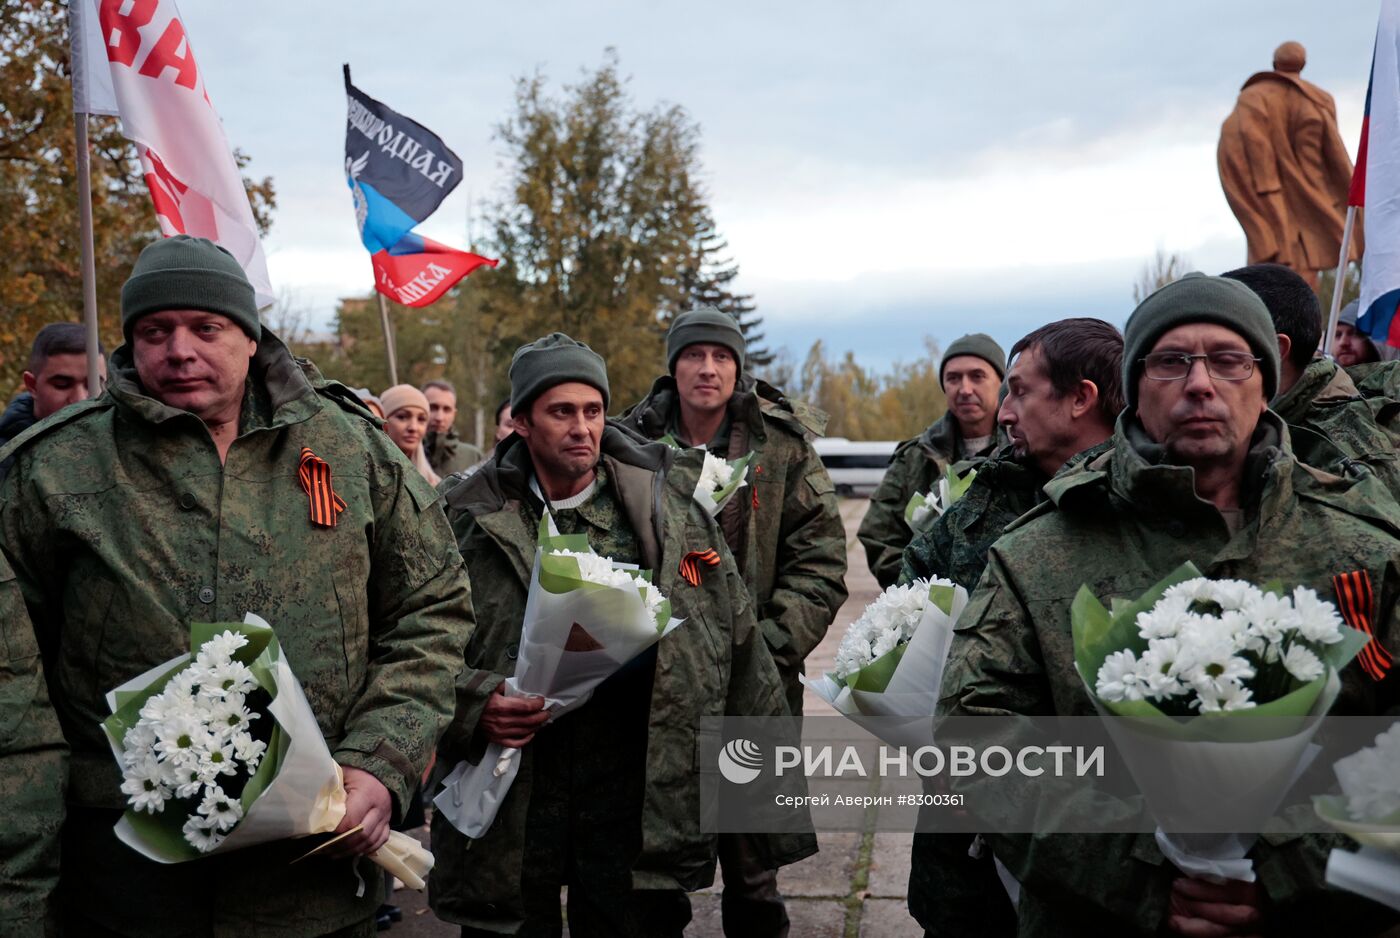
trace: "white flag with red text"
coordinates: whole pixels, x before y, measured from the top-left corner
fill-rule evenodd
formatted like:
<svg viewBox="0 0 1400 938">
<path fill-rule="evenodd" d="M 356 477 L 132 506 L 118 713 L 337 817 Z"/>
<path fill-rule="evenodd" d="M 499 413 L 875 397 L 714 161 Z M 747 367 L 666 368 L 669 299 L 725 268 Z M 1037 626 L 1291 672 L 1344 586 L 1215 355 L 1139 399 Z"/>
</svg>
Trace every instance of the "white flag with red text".
<svg viewBox="0 0 1400 938">
<path fill-rule="evenodd" d="M 211 102 L 174 0 L 71 0 L 85 8 L 75 22 L 86 22 L 72 48 L 75 94 L 99 99 L 102 94 L 84 90 L 106 86 L 96 77 L 108 73 L 125 135 L 137 144 L 148 188 L 164 235 L 184 234 L 208 238 L 228 250 L 240 263 L 254 287 L 260 309 L 274 302 L 264 254 L 246 191 L 219 118 Z"/>
</svg>

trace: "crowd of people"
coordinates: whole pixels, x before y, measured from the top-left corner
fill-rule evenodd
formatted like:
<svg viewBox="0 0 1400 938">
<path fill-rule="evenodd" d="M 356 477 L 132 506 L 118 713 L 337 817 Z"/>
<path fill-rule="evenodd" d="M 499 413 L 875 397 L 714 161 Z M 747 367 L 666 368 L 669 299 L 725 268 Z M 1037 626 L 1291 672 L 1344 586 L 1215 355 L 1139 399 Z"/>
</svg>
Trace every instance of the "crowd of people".
<svg viewBox="0 0 1400 938">
<path fill-rule="evenodd" d="M 602 357 L 560 332 L 517 349 L 488 454 L 456 436 L 456 391 L 445 381 L 355 391 L 325 377 L 260 324 L 252 289 L 236 262 L 214 243 L 178 235 L 147 247 L 120 294 L 124 344 L 111 354 L 105 391 L 88 399 L 81 330 L 61 323 L 36 338 L 22 395 L 0 419 L 0 652 L 1 932 L 84 935 L 362 935 L 383 926 L 384 881 L 359 867 L 449 767 L 496 743 L 519 749 L 519 771 L 489 830 L 475 841 L 435 815 L 430 906 L 465 935 L 560 935 L 566 917 L 572 936 L 680 936 L 692 917 L 688 895 L 722 875 L 722 923 L 727 936 L 786 936 L 791 929 L 777 871 L 817 851 L 812 833 L 714 835 L 701 828 L 697 731 L 705 716 L 801 716 L 803 666 L 846 599 L 846 537 L 833 485 L 813 446 L 826 416 L 751 375 L 735 318 L 707 307 L 676 315 L 665 337 L 666 370 L 640 402 L 614 401 Z M 1369 628 L 1386 649 L 1400 646 L 1399 368 L 1343 320 L 1334 359 L 1319 357 L 1323 315 L 1309 285 L 1287 267 L 1256 265 L 1217 276 L 1190 274 L 1148 296 L 1119 329 L 1090 317 L 1047 322 L 1004 351 L 988 335 L 970 334 L 950 344 L 938 367 L 948 412 L 899 449 L 858 530 L 872 572 L 882 586 L 940 575 L 969 590 L 938 695 L 942 714 L 1088 715 L 1095 712 L 1072 663 L 1068 606 L 1083 583 L 1102 598 L 1133 597 L 1188 559 L 1208 575 L 1307 585 L 1330 597 L 1334 575 L 1363 570 L 1375 588 Z M 130 851 L 113 831 L 125 805 L 119 771 L 100 727 L 108 690 L 188 650 L 190 622 L 239 622 L 250 611 L 272 623 L 345 781 L 344 837 L 315 858 L 286 840 L 164 865 Z M 1379 934 L 1397 923 L 1381 906 L 1325 887 L 1322 865 L 1341 835 L 1271 838 L 1255 846 L 1256 881 L 1219 883 L 1177 871 L 1147 835 L 988 834 L 915 836 L 908 908 L 929 935 Z M 649 570 L 684 624 L 607 679 L 584 704 L 555 717 L 541 698 L 506 692 L 520 648 L 538 532 L 546 511 L 562 534 L 583 536 L 596 553 Z M 1400 712 L 1400 677 L 1347 666 L 1336 713 Z M 750 486 L 712 515 L 693 498 L 704 455 L 750 459 Z M 946 472 L 978 471 L 966 493 L 916 537 L 904 508 Z M 321 464 L 335 498 L 328 512 L 302 468 Z M 1020 883 L 1013 903 L 992 858 Z"/>
</svg>

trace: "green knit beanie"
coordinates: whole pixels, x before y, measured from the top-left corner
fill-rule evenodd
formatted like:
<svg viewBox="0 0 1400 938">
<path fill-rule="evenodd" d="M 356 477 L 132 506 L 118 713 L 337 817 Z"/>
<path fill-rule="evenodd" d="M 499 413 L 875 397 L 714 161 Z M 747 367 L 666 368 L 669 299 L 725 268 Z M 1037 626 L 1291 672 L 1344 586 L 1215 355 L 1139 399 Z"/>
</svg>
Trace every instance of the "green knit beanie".
<svg viewBox="0 0 1400 938">
<path fill-rule="evenodd" d="M 205 238 L 177 235 L 150 244 L 142 251 L 121 291 L 121 311 L 124 336 L 130 341 L 133 322 L 142 316 L 164 310 L 201 310 L 227 316 L 255 340 L 260 338 L 261 331 L 254 290 L 241 266 L 226 249 Z"/>
<path fill-rule="evenodd" d="M 1005 353 L 995 340 L 986 334 L 977 333 L 965 335 L 953 342 L 946 351 L 940 363 L 939 372 L 940 386 L 942 383 L 944 367 L 954 357 L 968 355 L 980 358 L 992 366 L 1000 379 L 1005 379 L 1006 363 Z"/>
<path fill-rule="evenodd" d="M 610 395 L 606 366 L 602 358 L 589 347 L 562 333 L 556 332 L 517 348 L 508 371 L 511 387 L 511 411 L 516 414 L 525 412 L 536 397 L 553 386 L 568 382 L 581 382 L 597 388 L 602 394 L 605 409 L 609 406 Z"/>
<path fill-rule="evenodd" d="M 1271 401 L 1277 392 L 1280 364 L 1277 334 L 1268 309 L 1256 293 L 1240 281 L 1191 272 L 1153 292 L 1132 313 L 1124 329 L 1123 390 L 1128 410 L 1133 411 L 1136 406 L 1143 357 L 1150 353 L 1157 340 L 1165 333 L 1181 325 L 1205 322 L 1221 325 L 1242 336 L 1260 361 L 1266 399 Z"/>
<path fill-rule="evenodd" d="M 674 374 L 677 359 L 684 348 L 695 343 L 711 343 L 725 346 L 733 352 L 740 374 L 744 368 L 745 340 L 735 317 L 713 307 L 702 307 L 681 313 L 674 318 L 667 335 L 668 372 Z"/>
</svg>

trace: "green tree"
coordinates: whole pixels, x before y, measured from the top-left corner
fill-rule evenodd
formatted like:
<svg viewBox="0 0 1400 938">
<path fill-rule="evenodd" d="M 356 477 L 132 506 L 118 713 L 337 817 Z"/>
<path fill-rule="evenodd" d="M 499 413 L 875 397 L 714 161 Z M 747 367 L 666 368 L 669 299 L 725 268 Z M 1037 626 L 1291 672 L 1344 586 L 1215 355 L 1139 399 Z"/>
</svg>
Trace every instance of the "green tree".
<svg viewBox="0 0 1400 938">
<path fill-rule="evenodd" d="M 614 399 L 620 407 L 640 397 L 665 364 L 663 334 L 668 319 L 706 295 L 715 295 L 733 311 L 750 303 L 729 288 L 737 268 L 725 258 L 700 177 L 700 129 L 681 106 L 661 105 L 638 110 L 619 71 L 616 53 L 609 49 L 600 68 L 554 97 L 540 74 L 518 82 L 514 112 L 496 129 L 512 170 L 506 196 L 487 213 L 491 231 L 485 250 L 503 260 L 481 301 L 486 312 L 508 318 L 499 335 L 525 341 L 557 329 L 588 343 L 607 360 Z"/>
<path fill-rule="evenodd" d="M 828 360 L 823 343 L 819 340 L 813 344 L 803 365 L 795 388 L 788 390 L 824 410 L 829 416 L 827 435 L 857 440 L 902 440 L 916 435 L 946 410 L 946 399 L 938 379 L 939 348 L 933 339 L 924 339 L 926 355 L 911 363 L 896 362 L 887 373 L 877 373 L 861 366 L 849 350 L 839 361 Z"/>
<path fill-rule="evenodd" d="M 34 334 L 47 322 L 82 319 L 81 253 L 66 4 L 55 0 L 0 0 L 0 215 L 5 221 L 0 227 L 0 399 L 18 389 Z M 119 289 L 142 246 L 161 236 L 133 145 L 122 135 L 116 118 L 89 118 L 95 261 L 101 335 L 109 350 L 120 343 Z M 245 181 L 260 228 L 267 230 L 276 201 L 272 180 Z M 241 168 L 248 163 L 246 155 L 236 153 Z"/>
</svg>

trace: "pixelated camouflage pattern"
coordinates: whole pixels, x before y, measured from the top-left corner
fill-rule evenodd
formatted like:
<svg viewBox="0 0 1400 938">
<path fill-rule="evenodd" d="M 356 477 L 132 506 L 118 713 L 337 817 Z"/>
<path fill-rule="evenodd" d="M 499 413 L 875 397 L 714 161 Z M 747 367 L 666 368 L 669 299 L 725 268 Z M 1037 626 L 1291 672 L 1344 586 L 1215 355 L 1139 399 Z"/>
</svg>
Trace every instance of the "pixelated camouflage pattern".
<svg viewBox="0 0 1400 938">
<path fill-rule="evenodd" d="M 1345 370 L 1363 396 L 1369 398 L 1381 397 L 1400 402 L 1400 361 L 1380 361 L 1351 366 Z"/>
<path fill-rule="evenodd" d="M 1364 398 L 1346 371 L 1329 360 L 1315 360 L 1309 364 L 1292 388 L 1272 401 L 1271 407 L 1288 424 L 1295 454 L 1300 461 L 1337 475 L 1346 476 L 1373 473 L 1396 497 L 1400 499 L 1400 456 L 1397 452 L 1400 430 L 1400 403 L 1383 397 Z"/>
<path fill-rule="evenodd" d="M 1045 499 L 1042 488 L 1049 479 L 1028 460 L 1016 458 L 1008 445 L 979 465 L 976 476 L 966 492 L 928 530 L 916 536 L 903 555 L 899 583 L 906 584 L 915 579 L 938 577 L 949 579 L 971 592 L 985 568 L 988 550 L 1011 523 Z M 1056 474 L 1068 472 L 1098 456 L 1108 448 L 1107 441 L 1072 456 Z"/>
<path fill-rule="evenodd" d="M 67 802 L 96 820 L 66 830 L 62 882 L 67 907 L 101 915 L 104 926 L 127 934 L 320 934 L 359 920 L 374 910 L 374 890 L 357 900 L 351 860 L 319 860 L 287 866 L 306 846 L 287 842 L 171 866 L 149 863 L 116 841 L 109 831 L 123 805 L 119 773 L 98 723 L 107 714 L 106 691 L 187 649 L 191 621 L 240 621 L 250 611 L 272 623 L 337 762 L 373 773 L 389 790 L 400 815 L 454 709 L 454 683 L 473 624 L 465 569 L 435 494 L 343 386 L 326 381 L 265 330 L 254 359 L 241 427 L 223 465 L 203 423 L 144 394 L 126 347 L 112 354 L 113 378 L 104 396 L 75 405 L 14 440 L 15 465 L 0 490 L 0 545 L 14 569 L 41 644 L 54 703 L 72 753 Z M 335 527 L 314 526 L 297 471 L 303 445 L 330 464 L 334 491 L 347 503 Z"/>
<path fill-rule="evenodd" d="M 15 574 L 0 555 L 0 663 L 0 803 L 6 808 L 0 824 L 0 935 L 42 935 L 56 924 L 52 902 L 59 875 L 60 831 L 64 820 L 68 749 L 50 700 L 36 639 Z"/>
<path fill-rule="evenodd" d="M 1103 600 L 1135 597 L 1188 559 L 1209 576 L 1304 584 L 1333 599 L 1332 575 L 1361 568 L 1369 572 L 1378 600 L 1374 621 L 1377 639 L 1393 651 L 1400 648 L 1400 508 L 1376 479 L 1344 480 L 1299 463 L 1292 457 L 1282 419 L 1267 411 L 1256 434 L 1244 481 L 1245 522 L 1233 537 L 1218 510 L 1195 494 L 1191 469 L 1162 464 L 1163 453 L 1134 422 L 1120 421 L 1109 452 L 1046 485 L 1049 500 L 1018 520 L 991 549 L 987 569 L 957 626 L 943 682 L 939 713 L 956 714 L 1090 715 L 1096 712 L 1074 667 L 1069 609 L 1081 584 Z M 1136 835 L 989 835 L 995 853 L 1022 882 L 1020 935 L 1156 934 L 1163 922 L 1173 868 L 1164 861 L 1150 834 Z M 1253 851 L 1258 874 L 1280 922 L 1324 928 L 1318 921 L 1344 905 L 1352 909 L 1349 928 L 1366 916 L 1322 884 L 1327 845 L 1345 843 L 1345 837 L 1266 837 Z M 1341 715 L 1395 713 L 1400 705 L 1400 676 L 1375 683 L 1354 661 L 1343 672 L 1343 688 L 1333 711 Z"/>
<path fill-rule="evenodd" d="M 424 435 L 423 444 L 426 456 L 432 469 L 441 479 L 454 473 L 464 471 L 480 462 L 484 455 L 478 447 L 459 438 L 455 428 L 450 428 L 446 433 L 429 432 Z"/>
<path fill-rule="evenodd" d="M 658 644 L 647 724 L 641 845 L 631 871 L 631 883 L 637 889 L 698 889 L 714 880 L 716 837 L 701 832 L 696 733 L 700 717 L 725 715 L 782 715 L 788 712 L 772 657 L 763 649 L 749 595 L 717 525 L 692 498 L 694 480 L 669 474 L 674 452 L 660 443 L 644 443 L 630 432 L 609 423 L 600 442 L 606 477 L 636 540 L 642 562 L 685 623 Z M 487 697 L 513 671 L 536 546 L 539 500 L 528 488 L 533 471 L 525 441 L 513 436 L 476 473 L 442 481 L 448 516 L 474 581 L 478 628 L 466 650 L 467 668 L 459 679 L 457 713 L 442 742 L 438 760 L 450 766 L 465 757 L 479 759 L 487 741 L 475 730 Z M 522 893 L 525 865 L 536 860 L 525 855 L 526 825 L 536 773 L 530 745 L 521 754 L 519 772 L 490 830 L 478 841 L 470 841 L 439 819 L 433 823 L 433 848 L 437 861 L 429 885 L 433 910 L 445 920 L 485 930 L 512 932 L 533 908 Z M 816 851 L 812 835 L 763 837 L 773 865 L 792 863 Z M 691 587 L 679 574 L 680 560 L 688 551 L 718 549 L 722 565 L 706 570 L 698 587 Z"/>
<path fill-rule="evenodd" d="M 899 445 L 880 484 L 871 498 L 869 507 L 858 530 L 858 538 L 865 547 L 869 569 L 883 590 L 898 581 L 904 552 L 914 535 L 903 516 L 910 500 L 915 494 L 929 492 L 951 463 L 960 470 L 977 465 L 1008 440 L 999 426 L 992 447 L 967 459 L 958 460 L 962 434 L 954 415 L 949 411 L 927 428 L 922 434 Z"/>
<path fill-rule="evenodd" d="M 845 530 L 831 479 L 810 441 L 825 429 L 826 416 L 814 408 L 792 401 L 768 384 L 744 374 L 730 400 L 727 430 L 708 448 L 716 455 L 733 461 L 753 451 L 748 487 L 740 489 L 717 518 L 755 604 L 759 625 L 778 666 L 791 712 L 801 714 L 803 689 L 798 680 L 806 657 L 821 641 L 847 595 L 844 580 L 847 567 Z M 653 441 L 666 434 L 678 416 L 679 405 L 673 376 L 659 377 L 647 398 L 625 411 L 619 422 Z M 700 458 L 681 458 L 674 470 L 697 482 L 702 462 Z"/>
</svg>

